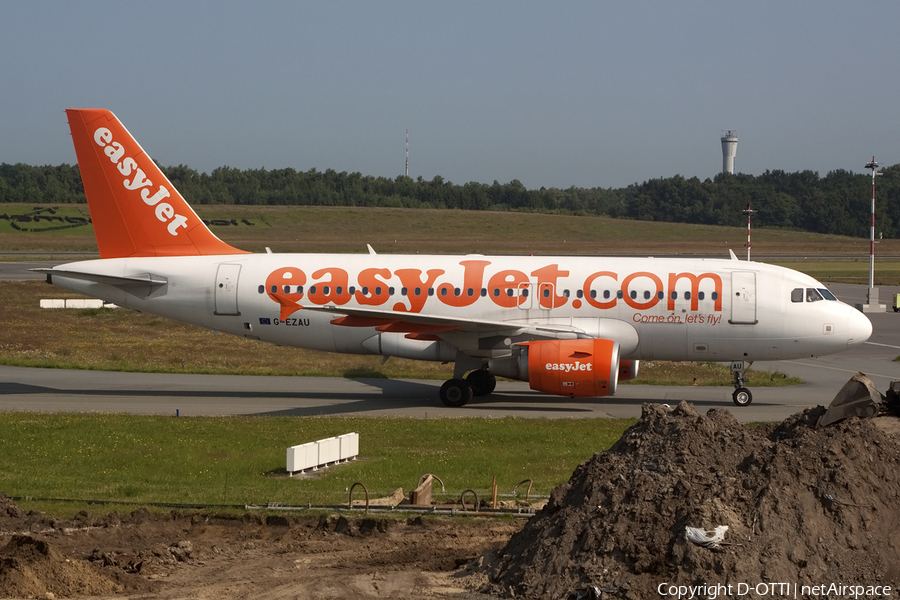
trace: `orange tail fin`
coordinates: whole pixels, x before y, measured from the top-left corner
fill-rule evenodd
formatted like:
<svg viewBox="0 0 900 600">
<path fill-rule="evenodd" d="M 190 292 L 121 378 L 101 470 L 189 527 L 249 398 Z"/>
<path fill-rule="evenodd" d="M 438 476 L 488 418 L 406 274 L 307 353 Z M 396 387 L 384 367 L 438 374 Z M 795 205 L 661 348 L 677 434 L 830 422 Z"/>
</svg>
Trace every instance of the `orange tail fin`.
<svg viewBox="0 0 900 600">
<path fill-rule="evenodd" d="M 223 242 L 210 231 L 112 112 L 102 109 L 68 109 L 67 114 L 80 170 L 99 249 L 102 258 L 149 256 L 180 256 L 238 254 L 243 252 Z"/>
</svg>

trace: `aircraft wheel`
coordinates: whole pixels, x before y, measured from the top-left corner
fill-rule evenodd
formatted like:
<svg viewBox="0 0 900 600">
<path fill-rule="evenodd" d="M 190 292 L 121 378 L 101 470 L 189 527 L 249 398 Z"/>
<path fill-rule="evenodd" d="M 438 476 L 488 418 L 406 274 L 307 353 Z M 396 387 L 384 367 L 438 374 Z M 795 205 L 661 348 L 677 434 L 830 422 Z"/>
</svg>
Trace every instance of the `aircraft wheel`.
<svg viewBox="0 0 900 600">
<path fill-rule="evenodd" d="M 446 406 L 453 407 L 459 407 L 463 406 L 469 402 L 473 396 L 473 389 L 467 381 L 460 379 L 452 379 L 445 382 L 442 386 L 440 392 L 440 399 Z"/>
<path fill-rule="evenodd" d="M 752 395 L 750 391 L 746 388 L 741 387 L 735 390 L 733 394 L 733 402 L 738 406 L 747 406 L 751 404 L 752 400 Z"/>
<path fill-rule="evenodd" d="M 466 381 L 472 389 L 473 395 L 477 397 L 489 395 L 493 392 L 496 386 L 496 378 L 486 370 L 480 369 L 467 374 Z"/>
</svg>

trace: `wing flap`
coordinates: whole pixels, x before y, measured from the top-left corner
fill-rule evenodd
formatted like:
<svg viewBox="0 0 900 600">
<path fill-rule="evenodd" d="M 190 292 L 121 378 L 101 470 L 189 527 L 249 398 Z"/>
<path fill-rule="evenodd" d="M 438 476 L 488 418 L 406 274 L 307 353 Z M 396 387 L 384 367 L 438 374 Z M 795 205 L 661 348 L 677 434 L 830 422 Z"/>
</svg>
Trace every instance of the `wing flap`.
<svg viewBox="0 0 900 600">
<path fill-rule="evenodd" d="M 590 337 L 583 330 L 570 326 L 535 322 L 499 321 L 439 315 L 432 315 L 366 308 L 352 308 L 327 305 L 323 306 L 305 306 L 301 309 L 329 313 L 337 316 L 331 323 L 339 326 L 358 327 L 374 327 L 377 331 L 438 335 L 454 332 L 473 333 L 479 336 L 495 335 L 516 336 L 534 336 L 557 339 L 572 339 L 580 337 Z"/>
</svg>

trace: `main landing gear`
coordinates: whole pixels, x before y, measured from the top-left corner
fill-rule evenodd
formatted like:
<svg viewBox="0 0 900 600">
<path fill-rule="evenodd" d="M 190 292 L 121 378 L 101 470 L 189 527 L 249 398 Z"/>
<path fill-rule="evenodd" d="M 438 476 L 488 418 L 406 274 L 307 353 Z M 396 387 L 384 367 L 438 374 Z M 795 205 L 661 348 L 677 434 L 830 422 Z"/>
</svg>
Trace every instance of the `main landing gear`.
<svg viewBox="0 0 900 600">
<path fill-rule="evenodd" d="M 489 395 L 493 392 L 496 386 L 496 378 L 486 369 L 479 369 L 469 373 L 466 378 L 473 391 L 473 395 L 477 397 Z"/>
<path fill-rule="evenodd" d="M 733 401 L 737 406 L 748 406 L 752 401 L 752 394 L 749 389 L 744 387 L 744 371 L 752 365 L 752 361 L 746 363 L 743 361 L 734 361 L 731 368 L 733 373 L 735 390 L 732 395 Z"/>
<path fill-rule="evenodd" d="M 440 392 L 440 399 L 447 407 L 461 407 L 468 403 L 473 397 L 489 395 L 496 388 L 496 378 L 485 368 L 472 371 L 464 379 L 456 378 L 446 381 L 442 386 Z"/>
</svg>

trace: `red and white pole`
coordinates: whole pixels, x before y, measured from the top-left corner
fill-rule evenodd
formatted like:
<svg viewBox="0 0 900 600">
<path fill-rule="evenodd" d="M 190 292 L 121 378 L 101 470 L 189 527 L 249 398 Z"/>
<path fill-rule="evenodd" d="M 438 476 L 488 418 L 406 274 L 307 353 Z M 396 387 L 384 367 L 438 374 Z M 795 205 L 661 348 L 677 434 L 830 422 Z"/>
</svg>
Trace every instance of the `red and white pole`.
<svg viewBox="0 0 900 600">
<path fill-rule="evenodd" d="M 748 203 L 747 211 L 748 215 L 747 234 L 747 258 L 748 262 L 750 261 L 751 245 L 751 215 L 750 204 Z"/>
<path fill-rule="evenodd" d="M 752 215 L 755 211 L 751 210 L 751 205 L 748 201 L 747 209 L 743 211 L 748 216 L 747 231 L 747 261 L 750 262 L 751 244 L 751 219 Z"/>
<path fill-rule="evenodd" d="M 872 180 L 871 211 L 870 236 L 870 258 L 869 281 L 869 288 L 871 291 L 874 287 L 874 268 L 875 246 L 875 182 L 876 172 L 878 168 L 878 164 L 873 155 L 872 161 L 865 165 L 865 168 L 871 169 Z"/>
</svg>

